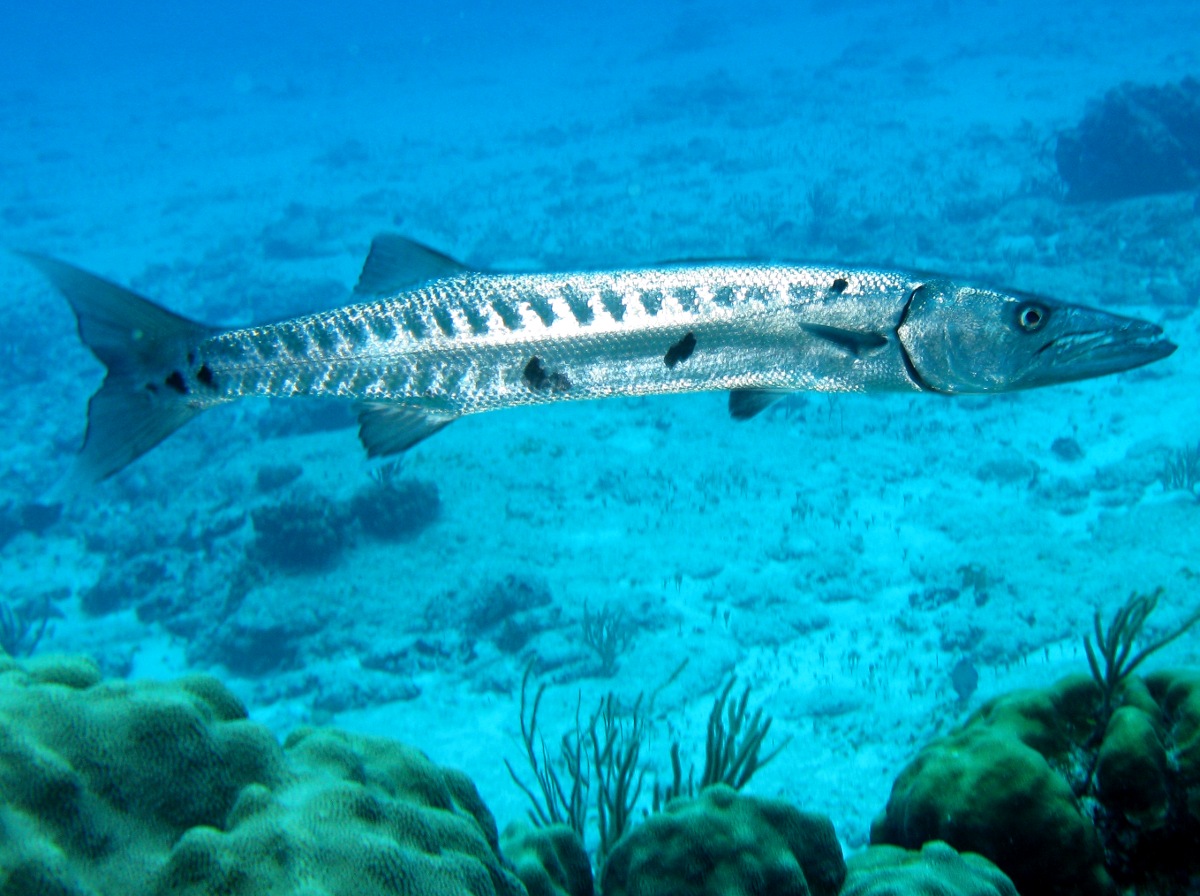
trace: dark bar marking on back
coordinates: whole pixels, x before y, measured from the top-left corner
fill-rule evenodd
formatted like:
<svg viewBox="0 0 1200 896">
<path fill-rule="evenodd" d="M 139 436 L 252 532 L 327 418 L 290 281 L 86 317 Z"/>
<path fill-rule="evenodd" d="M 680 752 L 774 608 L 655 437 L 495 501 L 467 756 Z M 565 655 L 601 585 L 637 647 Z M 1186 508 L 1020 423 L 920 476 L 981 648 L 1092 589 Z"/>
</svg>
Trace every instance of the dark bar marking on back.
<svg viewBox="0 0 1200 896">
<path fill-rule="evenodd" d="M 552 326 L 557 317 L 550 301 L 545 295 L 535 291 L 528 291 L 521 296 L 546 327 Z"/>
<path fill-rule="evenodd" d="M 656 315 L 661 311 L 664 298 L 663 294 L 660 290 L 654 289 L 644 290 L 640 293 L 640 300 L 647 313 L 652 316 Z"/>
<path fill-rule="evenodd" d="M 625 303 L 623 297 L 617 292 L 609 288 L 603 288 L 599 295 L 600 301 L 606 312 L 610 314 L 617 323 L 622 322 L 625 314 Z"/>
<path fill-rule="evenodd" d="M 572 285 L 562 286 L 560 293 L 576 322 L 581 325 L 590 324 L 594 318 L 594 313 L 588 301 L 588 296 Z"/>
</svg>

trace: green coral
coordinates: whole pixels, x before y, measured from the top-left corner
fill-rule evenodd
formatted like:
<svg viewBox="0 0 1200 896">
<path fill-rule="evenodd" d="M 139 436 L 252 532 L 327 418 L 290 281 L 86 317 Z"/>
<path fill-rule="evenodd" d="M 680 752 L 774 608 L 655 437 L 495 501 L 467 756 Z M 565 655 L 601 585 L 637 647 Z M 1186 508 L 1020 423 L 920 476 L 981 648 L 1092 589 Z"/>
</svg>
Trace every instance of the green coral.
<svg viewBox="0 0 1200 896">
<path fill-rule="evenodd" d="M 993 864 L 981 856 L 971 853 L 959 853 L 943 842 L 933 841 L 924 845 L 918 852 L 890 846 L 873 846 L 849 860 L 846 883 L 838 896 L 1018 896 L 1017 891 L 1010 880 Z"/>
<path fill-rule="evenodd" d="M 578 834 L 570 827 L 562 823 L 538 828 L 525 820 L 509 824 L 501 836 L 501 851 L 514 868 L 530 896 L 593 896 L 594 886 L 590 861 Z"/>
<path fill-rule="evenodd" d="M 215 679 L 195 676 L 172 684 L 105 682 L 89 661 L 50 659 L 22 664 L 0 659 L 0 891 L 7 896 L 90 896 L 135 893 L 194 896 L 283 893 L 368 896 L 388 894 L 465 894 L 519 896 L 525 891 L 500 858 L 495 824 L 471 782 L 459 773 L 438 768 L 420 752 L 388 740 L 311 728 L 295 731 L 282 746 L 263 727 L 249 721 L 240 702 Z"/>
<path fill-rule="evenodd" d="M 787 803 L 742 795 L 727 785 L 716 785 L 703 790 L 696 799 L 678 798 L 623 837 L 611 852 L 603 869 L 602 890 L 605 896 L 655 896 L 666 893 L 676 896 L 749 896 L 760 892 L 785 896 L 836 896 L 845 877 L 845 864 L 830 821 L 823 816 L 801 812 Z"/>
<path fill-rule="evenodd" d="M 1010 876 L 1022 896 L 1111 896 L 1128 888 L 1144 894 L 1178 892 L 1200 871 L 1200 857 L 1189 846 L 1200 834 L 1200 674 L 1162 672 L 1141 679 L 1126 675 L 1111 695 L 1093 678 L 1074 675 L 1047 689 L 1006 694 L 982 706 L 959 730 L 926 746 L 896 780 L 886 810 L 872 825 L 871 841 L 915 848 L 930 840 L 944 840 L 954 848 L 983 854 Z"/>
</svg>

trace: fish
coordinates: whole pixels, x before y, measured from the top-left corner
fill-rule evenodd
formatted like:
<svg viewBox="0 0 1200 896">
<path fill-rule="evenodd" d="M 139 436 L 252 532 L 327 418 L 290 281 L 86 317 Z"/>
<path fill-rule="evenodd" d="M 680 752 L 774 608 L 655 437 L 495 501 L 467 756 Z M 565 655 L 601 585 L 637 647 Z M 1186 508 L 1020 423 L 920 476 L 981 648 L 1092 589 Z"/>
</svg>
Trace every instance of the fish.
<svg viewBox="0 0 1200 896">
<path fill-rule="evenodd" d="M 879 268 L 737 261 L 678 262 L 638 268 L 565 272 L 504 272 L 471 267 L 403 235 L 383 234 L 373 240 L 350 305 L 271 323 L 226 330 L 184 318 L 115 283 L 43 254 L 21 253 L 62 293 L 75 313 L 80 338 L 107 370 L 91 401 L 75 478 L 93 484 L 121 470 L 208 408 L 253 396 L 342 398 L 356 403 L 360 439 L 370 457 L 399 454 L 467 414 L 561 401 L 726 390 L 731 417 L 748 421 L 782 396 L 794 392 L 904 392 L 948 395 L 1009 392 L 1121 372 L 1165 358 L 1177 348 L 1155 323 L 1031 294 L 973 285 L 952 278 Z"/>
</svg>

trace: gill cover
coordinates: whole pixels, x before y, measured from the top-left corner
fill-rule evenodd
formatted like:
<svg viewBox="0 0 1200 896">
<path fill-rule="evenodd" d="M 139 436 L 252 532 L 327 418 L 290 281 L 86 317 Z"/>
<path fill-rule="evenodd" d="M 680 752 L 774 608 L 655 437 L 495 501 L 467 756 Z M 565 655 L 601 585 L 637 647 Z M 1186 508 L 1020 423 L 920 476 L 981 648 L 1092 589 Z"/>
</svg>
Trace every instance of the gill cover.
<svg viewBox="0 0 1200 896">
<path fill-rule="evenodd" d="M 980 393 L 1018 390 L 1113 374 L 1151 363 L 1172 354 L 1176 346 L 1164 337 L 1162 329 L 1151 322 L 1032 295 L 960 285 L 946 279 L 935 279 L 915 287 L 897 333 L 907 358 L 910 375 L 922 388 L 943 393 Z"/>
<path fill-rule="evenodd" d="M 1032 297 L 1021 297 L 982 288 L 959 285 L 947 279 L 933 279 L 915 288 L 897 333 L 916 379 L 924 389 L 946 393 L 982 393 L 1004 391 L 1043 384 L 1028 377 L 1041 351 L 1049 344 L 1045 337 L 1055 310 L 1050 302 Z"/>
</svg>

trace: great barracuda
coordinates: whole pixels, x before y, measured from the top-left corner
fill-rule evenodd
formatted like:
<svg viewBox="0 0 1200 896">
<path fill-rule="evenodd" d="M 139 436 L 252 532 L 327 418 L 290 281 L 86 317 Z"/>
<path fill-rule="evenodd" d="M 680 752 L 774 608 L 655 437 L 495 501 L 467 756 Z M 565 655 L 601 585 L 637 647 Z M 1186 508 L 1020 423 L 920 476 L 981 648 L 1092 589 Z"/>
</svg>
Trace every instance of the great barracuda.
<svg viewBox="0 0 1200 896">
<path fill-rule="evenodd" d="M 356 290 L 360 303 L 267 325 L 221 330 L 185 319 L 115 284 L 45 255 L 26 255 L 65 296 L 75 312 L 81 338 L 108 371 L 92 400 L 77 472 L 86 480 L 100 480 L 121 469 L 206 408 L 249 396 L 324 396 L 358 401 L 361 440 L 371 457 L 401 452 L 467 413 L 564 400 L 730 389 L 729 410 L 735 419 L 749 419 L 783 394 L 796 391 L 994 393 L 1059 383 L 1122 371 L 1163 358 L 1176 349 L 1155 324 L 1032 295 L 971 286 L 949 279 L 891 270 L 750 263 L 682 263 L 638 269 L 559 273 L 504 273 L 475 270 L 405 238 L 385 234 L 374 240 Z"/>
</svg>

